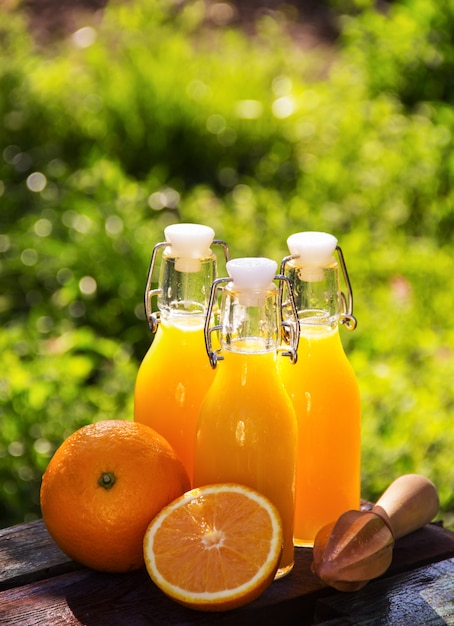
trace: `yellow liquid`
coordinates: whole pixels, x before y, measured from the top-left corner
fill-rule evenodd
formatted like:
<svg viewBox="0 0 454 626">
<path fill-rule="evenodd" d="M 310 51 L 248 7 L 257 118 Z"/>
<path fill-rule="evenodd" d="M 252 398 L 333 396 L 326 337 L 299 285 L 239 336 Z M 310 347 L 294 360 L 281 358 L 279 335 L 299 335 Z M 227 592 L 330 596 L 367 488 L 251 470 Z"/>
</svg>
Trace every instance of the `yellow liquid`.
<svg viewBox="0 0 454 626">
<path fill-rule="evenodd" d="M 216 378 L 207 395 L 201 409 L 197 431 L 194 482 L 194 487 L 220 482 L 234 482 L 248 486 L 266 495 L 279 511 L 284 528 L 284 547 L 277 578 L 291 570 L 294 561 L 293 532 L 297 428 L 295 414 L 290 400 L 277 374 L 275 352 L 249 353 L 225 352 L 225 358 L 217 366 Z"/>
<path fill-rule="evenodd" d="M 214 378 L 215 371 L 211 368 L 205 347 L 203 329 L 203 318 L 195 316 L 176 323 L 161 321 L 153 341 L 139 368 L 135 386 L 134 401 L 134 419 L 151 427 L 167 439 L 184 465 L 190 479 L 193 474 L 195 436 L 198 416 L 203 399 Z"/>
<path fill-rule="evenodd" d="M 317 532 L 323 526 L 334 521 L 346 510 L 360 508 L 360 398 L 358 386 L 353 370 L 344 352 L 337 327 L 333 330 L 321 327 L 310 328 L 302 326 L 298 354 L 298 362 L 293 365 L 282 358 L 279 362 L 279 369 L 294 406 L 298 423 L 298 446 L 294 540 L 296 546 L 312 546 Z"/>
</svg>

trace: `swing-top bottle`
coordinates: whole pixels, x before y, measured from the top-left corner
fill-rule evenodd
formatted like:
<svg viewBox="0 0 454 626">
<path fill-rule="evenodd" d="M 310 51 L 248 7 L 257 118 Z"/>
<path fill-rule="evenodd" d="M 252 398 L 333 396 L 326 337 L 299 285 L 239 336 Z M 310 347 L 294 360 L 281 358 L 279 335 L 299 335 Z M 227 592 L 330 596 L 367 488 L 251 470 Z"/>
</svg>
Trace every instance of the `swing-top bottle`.
<svg viewBox="0 0 454 626">
<path fill-rule="evenodd" d="M 211 285 L 216 278 L 217 258 L 211 248 L 213 243 L 223 247 L 226 260 L 228 257 L 228 249 L 225 243 L 214 239 L 214 230 L 206 225 L 180 223 L 169 226 L 164 230 L 166 241 L 156 244 L 152 255 L 145 292 L 145 309 L 150 328 L 155 333 L 153 341 L 140 366 L 135 384 L 134 401 L 134 419 L 150 426 L 167 439 L 183 463 L 191 479 L 193 471 L 195 431 L 201 403 L 214 377 L 214 373 L 207 359 L 204 338 L 204 326 Z M 158 253 L 162 253 L 157 289 L 152 289 L 153 274 L 157 261 Z M 152 311 L 152 297 L 157 297 L 157 314 Z"/>
<path fill-rule="evenodd" d="M 340 339 L 339 323 L 352 331 L 357 325 L 352 313 L 353 304 L 351 287 L 342 253 L 335 237 L 324 232 L 303 232 L 291 235 L 287 241 L 291 255 L 282 260 L 281 272 L 289 278 L 298 315 L 300 332 L 297 363 L 290 367 L 283 359 L 279 364 L 282 379 L 293 402 L 298 423 L 298 449 L 294 541 L 297 546 L 311 546 L 318 530 L 325 525 L 336 520 L 345 510 L 360 508 L 360 395 L 357 381 Z M 340 289 L 339 264 L 347 286 L 347 297 Z"/>
<path fill-rule="evenodd" d="M 283 576 L 292 568 L 294 560 L 293 531 L 297 429 L 294 409 L 277 371 L 277 360 L 286 358 L 278 354 L 282 331 L 279 302 L 279 290 L 275 283 L 277 265 L 272 259 L 258 258 L 239 258 L 227 262 L 228 278 L 220 278 L 213 284 L 210 305 L 217 301 L 218 293 L 222 289 L 219 326 L 210 327 L 209 317 L 206 318 L 205 337 L 210 361 L 216 369 L 216 375 L 202 405 L 197 428 L 194 480 L 195 487 L 211 483 L 228 482 L 240 483 L 255 489 L 269 498 L 279 510 L 284 530 L 284 547 L 277 577 Z M 291 331 L 289 343 L 283 351 L 292 360 L 296 359 L 297 336 Z M 212 336 L 215 332 L 220 344 L 219 350 L 212 350 Z"/>
</svg>

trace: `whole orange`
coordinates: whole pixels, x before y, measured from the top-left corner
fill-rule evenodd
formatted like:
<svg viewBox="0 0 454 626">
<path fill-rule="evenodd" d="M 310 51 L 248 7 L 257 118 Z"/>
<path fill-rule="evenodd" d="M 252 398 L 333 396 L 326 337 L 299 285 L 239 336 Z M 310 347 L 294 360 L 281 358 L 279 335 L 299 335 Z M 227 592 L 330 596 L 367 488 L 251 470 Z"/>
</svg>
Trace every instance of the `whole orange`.
<svg viewBox="0 0 454 626">
<path fill-rule="evenodd" d="M 105 420 L 82 427 L 66 439 L 53 455 L 43 476 L 40 497 L 42 515 L 48 531 L 61 550 L 74 560 L 90 568 L 110 572 L 124 572 L 140 568 L 143 564 L 143 538 L 149 523 L 163 507 L 184 493 L 190 485 L 185 469 L 168 442 L 150 427 L 134 422 L 119 420 Z"/>
</svg>

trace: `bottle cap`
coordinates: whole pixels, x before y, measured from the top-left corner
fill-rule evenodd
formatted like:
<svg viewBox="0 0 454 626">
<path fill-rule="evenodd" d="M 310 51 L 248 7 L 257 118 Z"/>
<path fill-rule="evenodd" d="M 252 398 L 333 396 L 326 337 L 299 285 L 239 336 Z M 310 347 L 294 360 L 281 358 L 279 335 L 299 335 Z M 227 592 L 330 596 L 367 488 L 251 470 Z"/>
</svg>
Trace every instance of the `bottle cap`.
<svg viewBox="0 0 454 626">
<path fill-rule="evenodd" d="M 169 226 L 165 228 L 164 232 L 166 240 L 169 244 L 166 249 L 167 256 L 175 257 L 175 269 L 181 272 L 196 272 L 200 270 L 200 259 L 210 257 L 212 254 L 210 247 L 213 241 L 215 234 L 214 230 L 208 226 L 198 224 L 184 223 L 177 223 Z"/>
<path fill-rule="evenodd" d="M 277 264 L 274 260 L 263 257 L 243 257 L 228 261 L 226 265 L 227 271 L 233 282 L 233 288 L 237 290 L 239 294 L 239 302 L 244 306 L 262 306 L 265 296 L 264 292 L 268 291 L 276 274 L 277 268 Z"/>
<path fill-rule="evenodd" d="M 291 255 L 296 257 L 295 264 L 303 269 L 300 270 L 301 278 L 309 282 L 315 282 L 323 279 L 323 272 L 322 268 L 332 264 L 332 257 L 337 245 L 337 239 L 332 235 L 327 233 L 314 231 L 307 231 L 294 234 L 288 237 L 287 242 Z"/>
</svg>

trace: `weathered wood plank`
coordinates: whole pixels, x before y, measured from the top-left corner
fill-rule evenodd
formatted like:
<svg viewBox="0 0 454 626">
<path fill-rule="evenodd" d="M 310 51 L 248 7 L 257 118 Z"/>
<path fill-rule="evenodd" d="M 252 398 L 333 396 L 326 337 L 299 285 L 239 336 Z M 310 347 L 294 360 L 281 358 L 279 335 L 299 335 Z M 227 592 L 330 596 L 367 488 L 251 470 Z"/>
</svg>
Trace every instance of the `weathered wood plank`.
<svg viewBox="0 0 454 626">
<path fill-rule="evenodd" d="M 0 590 L 7 588 L 79 568 L 80 566 L 69 559 L 56 545 L 48 533 L 41 519 L 28 523 L 19 524 L 6 529 L 0 530 Z"/>
<path fill-rule="evenodd" d="M 196 612 L 181 607 L 165 597 L 152 583 L 144 570 L 122 575 L 103 574 L 83 568 L 72 562 L 58 550 L 41 521 L 0 531 L 0 559 L 3 590 L 0 594 L 0 623 L 31 626 L 38 624 L 67 624 L 71 626 L 105 624 L 112 626 L 151 624 L 247 624 L 259 622 L 264 625 L 295 622 L 303 626 L 312 624 L 316 603 L 323 599 L 344 595 L 322 585 L 311 572 L 312 551 L 308 549 L 296 549 L 295 568 L 288 576 L 274 583 L 258 600 L 236 611 L 215 615 Z M 454 534 L 438 525 L 432 524 L 396 542 L 392 566 L 385 576 L 400 573 L 424 564 L 454 557 Z M 75 571 L 62 574 L 62 567 Z M 370 582 L 365 589 L 379 581 Z M 33 583 L 23 584 L 32 578 Z"/>
<path fill-rule="evenodd" d="M 361 590 L 353 593 L 338 593 L 319 600 L 316 605 L 314 623 L 320 626 L 344 626 L 351 624 L 357 626 L 387 626 L 391 625 L 402 626 L 444 626 L 454 623 L 454 559 L 449 559 L 432 565 L 428 565 L 406 573 L 373 581 Z"/>
<path fill-rule="evenodd" d="M 280 581 L 275 582 L 260 599 L 243 608 L 226 613 L 214 614 L 191 611 L 175 604 L 160 593 L 142 570 L 124 575 L 109 575 L 83 569 L 0 594 L 0 623 L 5 625 L 30 626 L 47 625 L 92 626 L 104 624 L 111 626 L 174 625 L 192 625 L 217 624 L 228 626 L 256 623 L 267 625 L 286 623 L 338 626 L 347 624 L 383 626 L 393 624 L 400 626 L 437 626 L 454 622 L 454 609 L 452 601 L 454 590 L 454 558 L 409 572 L 371 582 L 362 590 L 349 594 L 330 591 L 312 607 L 296 602 L 283 602 L 279 592 Z"/>
<path fill-rule="evenodd" d="M 392 563 L 386 575 L 403 572 L 427 564 L 454 557 L 454 533 L 444 528 L 441 523 L 433 523 L 398 540 L 394 546 Z"/>
<path fill-rule="evenodd" d="M 272 584 L 259 599 L 238 610 L 216 614 L 193 611 L 180 606 L 168 598 L 154 585 L 144 570 L 118 575 L 106 574 L 83 569 L 1 592 L 0 597 L 0 623 L 13 626 L 57 625 L 64 624 L 72 626 L 103 624 L 111 626 L 139 626 L 143 624 L 172 625 L 183 625 L 216 624 L 233 626 L 255 623 L 272 626 L 298 617 L 298 623 L 304 626 L 311 625 L 316 598 L 327 592 L 310 572 L 310 551 L 299 552 L 298 563 L 294 573 Z M 301 589 L 297 583 L 302 577 L 297 573 L 302 566 L 308 582 L 306 589 L 308 593 L 301 597 Z"/>
</svg>

